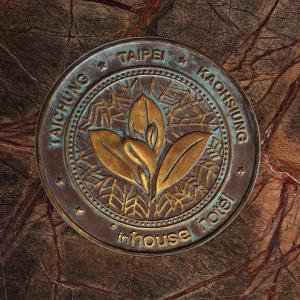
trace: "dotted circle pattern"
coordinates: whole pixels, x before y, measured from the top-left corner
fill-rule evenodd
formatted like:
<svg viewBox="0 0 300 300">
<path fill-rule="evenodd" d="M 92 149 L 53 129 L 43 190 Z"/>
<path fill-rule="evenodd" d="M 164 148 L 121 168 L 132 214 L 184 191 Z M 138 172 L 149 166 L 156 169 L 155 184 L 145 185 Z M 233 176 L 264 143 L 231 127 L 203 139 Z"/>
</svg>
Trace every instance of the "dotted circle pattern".
<svg viewBox="0 0 300 300">
<path fill-rule="evenodd" d="M 155 68 L 151 69 L 141 68 L 139 69 L 127 70 L 111 76 L 106 79 L 101 81 L 87 94 L 83 97 L 78 105 L 74 110 L 69 129 L 68 136 L 68 147 L 67 152 L 72 174 L 76 183 L 81 191 L 92 204 L 103 213 L 119 222 L 136 226 L 149 227 L 154 227 L 172 225 L 191 217 L 194 215 L 208 203 L 221 185 L 222 179 L 225 180 L 225 175 L 229 161 L 229 144 L 227 131 L 222 116 L 214 102 L 209 98 L 197 84 L 180 74 L 167 70 Z M 178 216 L 164 220 L 148 221 L 135 220 L 118 214 L 104 205 L 91 195 L 79 176 L 74 158 L 74 140 L 77 124 L 83 111 L 97 93 L 117 81 L 137 75 L 158 75 L 177 80 L 191 88 L 202 96 L 207 102 L 213 110 L 216 115 L 219 122 L 223 140 L 223 162 L 216 182 L 213 187 L 201 202 L 196 205 L 192 208 Z"/>
</svg>

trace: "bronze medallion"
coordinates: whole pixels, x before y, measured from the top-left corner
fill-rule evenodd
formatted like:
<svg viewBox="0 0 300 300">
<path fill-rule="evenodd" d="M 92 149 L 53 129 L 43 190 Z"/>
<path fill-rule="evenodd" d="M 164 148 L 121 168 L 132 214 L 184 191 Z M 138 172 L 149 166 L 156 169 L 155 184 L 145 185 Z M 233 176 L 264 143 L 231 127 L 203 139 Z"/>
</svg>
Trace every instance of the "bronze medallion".
<svg viewBox="0 0 300 300">
<path fill-rule="evenodd" d="M 42 109 L 38 125 L 37 144 L 38 165 L 44 186 L 53 204 L 68 223 L 83 235 L 100 244 L 116 250 L 132 253 L 155 254 L 170 253 L 202 243 L 219 233 L 237 214 L 245 202 L 253 186 L 259 164 L 259 135 L 254 113 L 245 95 L 232 78 L 218 65 L 192 48 L 167 40 L 155 38 L 133 38 L 110 43 L 94 50 L 74 63 L 55 83 Z"/>
</svg>

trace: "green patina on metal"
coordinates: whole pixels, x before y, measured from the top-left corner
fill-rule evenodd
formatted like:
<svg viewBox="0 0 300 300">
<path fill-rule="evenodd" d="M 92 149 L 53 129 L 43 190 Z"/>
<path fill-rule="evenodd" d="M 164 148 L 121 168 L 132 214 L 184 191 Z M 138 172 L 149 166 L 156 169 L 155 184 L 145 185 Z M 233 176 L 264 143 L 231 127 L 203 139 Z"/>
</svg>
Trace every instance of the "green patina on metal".
<svg viewBox="0 0 300 300">
<path fill-rule="evenodd" d="M 37 138 L 37 154 L 41 177 L 52 202 L 68 223 L 81 233 L 97 243 L 115 250 L 136 254 L 158 254 L 171 253 L 203 243 L 221 231 L 238 214 L 253 186 L 259 164 L 259 135 L 254 113 L 244 93 L 234 80 L 218 65 L 197 51 L 185 45 L 158 38 L 136 38 L 118 41 L 99 47 L 77 61 L 60 77 L 53 87 L 43 107 L 40 117 Z"/>
</svg>

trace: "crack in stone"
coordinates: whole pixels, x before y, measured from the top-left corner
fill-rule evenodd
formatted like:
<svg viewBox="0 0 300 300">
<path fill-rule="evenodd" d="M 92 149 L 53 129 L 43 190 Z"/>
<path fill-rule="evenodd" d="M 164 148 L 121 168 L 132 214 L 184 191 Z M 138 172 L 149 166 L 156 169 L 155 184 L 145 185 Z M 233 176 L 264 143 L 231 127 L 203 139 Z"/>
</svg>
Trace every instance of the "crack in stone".
<svg viewBox="0 0 300 300">
<path fill-rule="evenodd" d="M 9 56 L 13 58 L 13 59 L 17 64 L 28 76 L 30 78 L 35 82 L 39 84 L 40 84 L 38 80 L 27 70 L 17 57 L 18 56 L 16 56 L 6 47 L 1 43 L 0 42 L 0 47 L 6 51 L 9 55 Z"/>
</svg>

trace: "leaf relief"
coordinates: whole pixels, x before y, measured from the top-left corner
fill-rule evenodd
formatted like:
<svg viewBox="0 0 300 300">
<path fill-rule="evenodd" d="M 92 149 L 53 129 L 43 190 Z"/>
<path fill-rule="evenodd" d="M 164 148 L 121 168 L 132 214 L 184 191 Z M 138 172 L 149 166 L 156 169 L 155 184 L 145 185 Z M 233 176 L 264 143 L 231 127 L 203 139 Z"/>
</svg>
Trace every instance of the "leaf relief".
<svg viewBox="0 0 300 300">
<path fill-rule="evenodd" d="M 104 203 L 112 210 L 117 213 L 120 213 L 124 215 L 138 219 L 144 220 L 149 218 L 149 208 L 146 202 L 141 196 L 136 193 L 134 188 L 132 185 L 129 189 L 125 186 L 122 190 L 118 185 L 115 178 L 109 177 L 103 181 L 100 186 L 99 195 Z"/>
<path fill-rule="evenodd" d="M 149 145 L 152 149 L 154 149 L 157 141 L 158 131 L 157 127 L 155 123 L 153 123 L 149 125 L 146 131 L 146 139 Z"/>
<path fill-rule="evenodd" d="M 98 129 L 96 130 L 90 130 L 89 132 L 92 145 L 99 160 L 108 170 L 117 175 L 133 183 L 140 182 L 138 175 L 137 165 L 128 157 L 124 151 L 122 144 L 122 137 L 115 132 L 111 130 L 105 129 Z"/>
<path fill-rule="evenodd" d="M 148 194 L 150 190 L 151 180 L 154 175 L 156 164 L 156 158 L 154 150 L 150 148 L 148 144 L 140 140 L 129 137 L 126 137 L 123 143 L 123 147 L 125 152 L 131 160 L 135 162 L 135 164 L 139 166 L 138 170 L 143 186 Z"/>
<path fill-rule="evenodd" d="M 129 121 L 128 126 L 131 136 L 136 137 L 136 134 L 142 135 L 147 141 L 148 143 L 154 150 L 157 156 L 160 152 L 164 142 L 165 130 L 165 124 L 164 117 L 163 113 L 159 107 L 154 101 L 143 95 L 140 99 L 136 101 L 132 107 L 129 117 Z"/>
<path fill-rule="evenodd" d="M 167 153 L 162 163 L 158 173 L 157 182 L 157 193 L 158 193 L 174 184 L 187 174 L 191 170 L 198 160 L 202 154 L 204 150 L 209 138 L 211 134 L 204 132 L 193 132 L 182 137 L 173 144 Z"/>
</svg>

